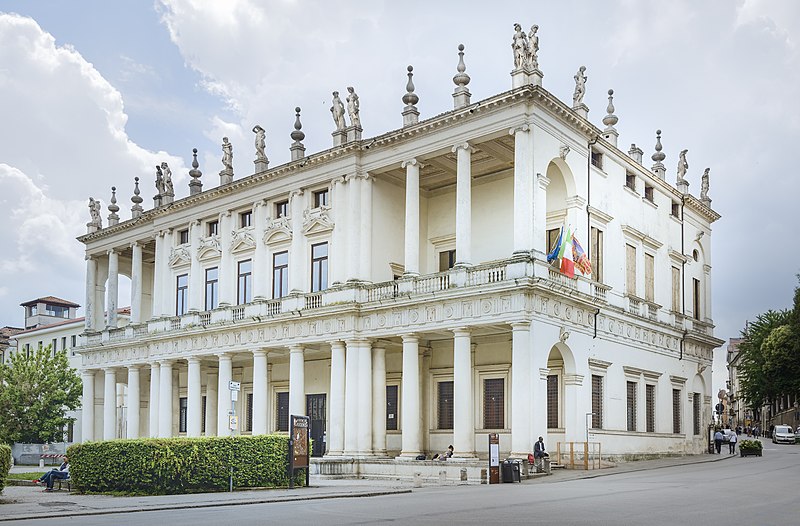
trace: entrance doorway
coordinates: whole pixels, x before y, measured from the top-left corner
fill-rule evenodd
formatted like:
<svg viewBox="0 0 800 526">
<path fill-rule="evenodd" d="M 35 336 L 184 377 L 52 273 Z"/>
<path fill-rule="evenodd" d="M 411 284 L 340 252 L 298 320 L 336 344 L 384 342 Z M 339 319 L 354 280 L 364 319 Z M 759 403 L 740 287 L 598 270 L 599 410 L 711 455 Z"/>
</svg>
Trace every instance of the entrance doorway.
<svg viewBox="0 0 800 526">
<path fill-rule="evenodd" d="M 310 437 L 312 441 L 311 457 L 321 457 L 325 454 L 326 446 L 325 442 L 326 436 L 326 394 L 314 394 L 306 396 L 306 402 L 307 406 L 306 413 L 310 419 Z"/>
</svg>

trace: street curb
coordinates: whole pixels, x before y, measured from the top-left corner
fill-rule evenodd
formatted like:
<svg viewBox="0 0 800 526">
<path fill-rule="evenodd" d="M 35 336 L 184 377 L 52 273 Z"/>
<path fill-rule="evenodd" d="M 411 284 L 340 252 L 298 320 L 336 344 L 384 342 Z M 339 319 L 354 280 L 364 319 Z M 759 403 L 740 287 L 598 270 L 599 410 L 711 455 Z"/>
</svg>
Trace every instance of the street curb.
<svg viewBox="0 0 800 526">
<path fill-rule="evenodd" d="M 235 501 L 156 505 L 151 507 L 134 507 L 112 508 L 100 510 L 81 510 L 60 512 L 59 518 L 115 514 L 186 509 L 197 509 L 230 506 L 236 506 L 312 500 L 335 499 L 373 497 L 412 493 L 412 489 L 398 489 L 393 490 L 321 495 L 301 495 L 286 497 L 280 497 Z M 28 514 L 16 516 L 6 516 L 0 517 L 0 523 L 17 520 L 54 519 L 53 513 L 43 514 Z"/>
<path fill-rule="evenodd" d="M 632 469 L 628 469 L 619 471 L 601 472 L 576 477 L 563 480 L 551 480 L 550 483 L 557 483 L 585 479 L 592 479 L 606 476 L 610 476 L 625 473 L 629 473 L 654 470 L 681 466 L 723 461 L 732 458 L 737 458 L 736 454 L 731 455 L 726 455 L 717 457 L 716 455 L 712 458 L 704 458 L 689 462 L 684 462 L 666 465 L 658 466 L 640 467 Z"/>
</svg>

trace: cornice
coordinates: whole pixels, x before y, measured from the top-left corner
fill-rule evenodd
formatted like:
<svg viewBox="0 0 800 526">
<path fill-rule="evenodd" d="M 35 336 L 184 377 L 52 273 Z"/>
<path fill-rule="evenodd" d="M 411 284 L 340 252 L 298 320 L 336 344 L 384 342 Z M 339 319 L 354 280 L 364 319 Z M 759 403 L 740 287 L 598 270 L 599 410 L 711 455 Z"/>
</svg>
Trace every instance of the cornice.
<svg viewBox="0 0 800 526">
<path fill-rule="evenodd" d="M 689 207 L 693 211 L 697 213 L 710 223 L 713 223 L 721 218 L 721 215 L 716 212 L 701 201 L 695 197 L 689 194 L 684 194 L 684 205 Z"/>
</svg>

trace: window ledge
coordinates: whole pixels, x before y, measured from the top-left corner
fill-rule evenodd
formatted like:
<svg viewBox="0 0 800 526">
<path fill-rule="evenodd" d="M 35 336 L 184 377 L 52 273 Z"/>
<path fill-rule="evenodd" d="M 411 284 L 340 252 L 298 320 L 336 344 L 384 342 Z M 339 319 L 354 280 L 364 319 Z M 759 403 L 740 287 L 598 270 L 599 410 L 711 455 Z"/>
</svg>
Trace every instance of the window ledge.
<svg viewBox="0 0 800 526">
<path fill-rule="evenodd" d="M 641 196 L 640 194 L 626 185 L 623 185 L 622 187 L 625 191 L 634 196 L 638 198 L 642 197 Z"/>
<path fill-rule="evenodd" d="M 658 207 L 658 205 L 653 202 L 645 197 L 642 197 L 642 202 L 651 206 L 655 209 L 659 208 Z"/>
</svg>

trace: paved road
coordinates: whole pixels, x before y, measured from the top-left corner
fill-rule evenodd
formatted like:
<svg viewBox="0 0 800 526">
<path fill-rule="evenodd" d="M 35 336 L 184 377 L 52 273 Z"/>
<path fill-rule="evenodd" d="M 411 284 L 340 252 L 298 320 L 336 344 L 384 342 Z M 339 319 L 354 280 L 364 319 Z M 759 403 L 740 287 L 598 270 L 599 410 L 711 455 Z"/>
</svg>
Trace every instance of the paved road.
<svg viewBox="0 0 800 526">
<path fill-rule="evenodd" d="M 119 525 L 166 524 L 170 526 L 210 524 L 324 524 L 328 525 L 397 523 L 402 524 L 537 524 L 658 525 L 773 524 L 787 525 L 800 523 L 800 502 L 797 490 L 797 474 L 800 467 L 800 446 L 775 446 L 765 441 L 764 457 L 731 457 L 722 461 L 606 475 L 587 479 L 555 481 L 549 477 L 520 484 L 426 488 L 405 494 L 382 497 L 306 501 L 75 517 L 60 519 L 59 523 L 89 525 Z M 43 521 L 13 521 L 2 524 L 43 524 Z"/>
</svg>

